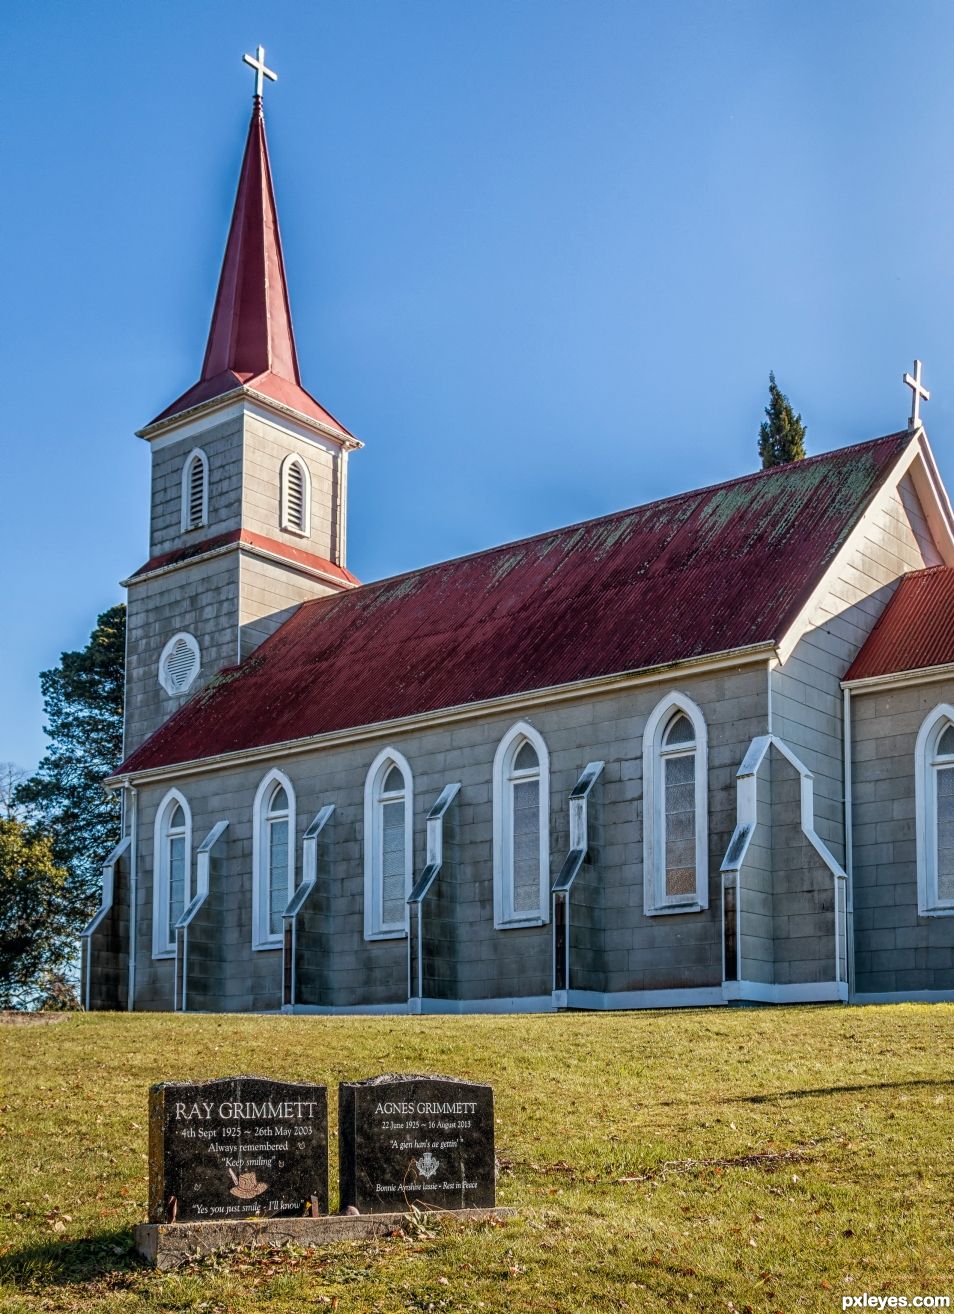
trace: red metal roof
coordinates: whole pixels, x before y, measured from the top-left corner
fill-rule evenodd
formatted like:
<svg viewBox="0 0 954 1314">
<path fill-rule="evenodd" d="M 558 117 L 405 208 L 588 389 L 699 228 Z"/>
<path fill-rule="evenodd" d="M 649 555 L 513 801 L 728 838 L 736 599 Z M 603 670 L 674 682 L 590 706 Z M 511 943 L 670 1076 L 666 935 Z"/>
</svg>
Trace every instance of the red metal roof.
<svg viewBox="0 0 954 1314">
<path fill-rule="evenodd" d="M 650 668 L 781 640 L 906 445 L 910 435 L 904 432 L 638 507 L 306 603 L 240 666 L 222 673 L 146 741 L 118 770 L 139 771 L 604 676 Z"/>
<path fill-rule="evenodd" d="M 937 566 L 908 574 L 902 578 L 883 613 L 844 678 L 850 681 L 950 664 L 954 664 L 954 567 Z"/>
<path fill-rule="evenodd" d="M 310 569 L 319 571 L 344 584 L 356 585 L 360 582 L 351 572 L 316 554 L 310 553 L 296 547 L 248 530 L 232 530 L 153 557 L 136 570 L 130 578 L 135 578 L 170 565 L 183 563 L 196 557 L 234 543 L 241 543 L 258 548 Z"/>
<path fill-rule="evenodd" d="M 301 386 L 261 102 L 255 97 L 236 198 L 201 374 L 198 382 L 153 420 L 152 424 L 244 386 L 344 432 L 349 432 Z"/>
</svg>

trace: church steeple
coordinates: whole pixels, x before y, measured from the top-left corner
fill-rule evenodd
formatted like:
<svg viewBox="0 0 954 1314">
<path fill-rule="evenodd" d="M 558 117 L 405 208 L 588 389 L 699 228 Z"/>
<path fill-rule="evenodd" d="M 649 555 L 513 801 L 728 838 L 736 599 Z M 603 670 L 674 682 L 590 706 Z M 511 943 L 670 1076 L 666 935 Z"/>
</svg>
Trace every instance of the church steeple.
<svg viewBox="0 0 954 1314">
<path fill-rule="evenodd" d="M 125 748 L 128 753 L 219 671 L 242 660 L 281 625 L 302 601 L 330 595 L 358 583 L 346 568 L 348 456 L 361 445 L 301 385 L 262 109 L 262 78 L 274 78 L 259 47 L 257 58 L 244 57 L 256 72 L 256 93 L 200 378 L 140 434 L 151 448 L 152 478 L 148 560 L 128 580 Z"/>
<path fill-rule="evenodd" d="M 261 94 L 255 94 L 234 208 L 199 381 L 153 420 L 147 429 L 184 411 L 239 390 L 249 390 L 299 412 L 351 438 L 351 434 L 302 387 L 292 321 L 267 144 Z"/>
<path fill-rule="evenodd" d="M 243 381 L 268 372 L 300 386 L 300 377 L 268 153 L 261 99 L 255 96 L 234 209 L 219 282 L 200 381 L 213 381 L 226 372 Z"/>
</svg>

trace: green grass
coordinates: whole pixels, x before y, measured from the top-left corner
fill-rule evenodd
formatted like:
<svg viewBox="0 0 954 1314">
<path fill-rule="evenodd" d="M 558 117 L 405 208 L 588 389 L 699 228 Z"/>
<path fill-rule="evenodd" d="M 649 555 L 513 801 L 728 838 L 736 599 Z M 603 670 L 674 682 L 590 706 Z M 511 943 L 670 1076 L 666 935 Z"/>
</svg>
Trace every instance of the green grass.
<svg viewBox="0 0 954 1314">
<path fill-rule="evenodd" d="M 55 1026 L 0 1026 L 0 1309 L 7 1311 L 205 1311 L 209 1314 L 404 1311 L 560 1311 L 837 1311 L 844 1295 L 954 1295 L 954 1005 L 906 1005 L 887 1008 L 809 1008 L 467 1018 L 312 1018 L 78 1014 Z M 519 1217 L 503 1224 L 463 1225 L 429 1218 L 413 1235 L 310 1251 L 247 1251 L 163 1275 L 139 1265 L 131 1251 L 130 1229 L 146 1215 L 147 1089 L 154 1082 L 252 1072 L 328 1083 L 333 1132 L 337 1081 L 400 1070 L 437 1071 L 493 1083 L 496 1099 L 499 1203 L 519 1208 Z M 336 1140 L 331 1136 L 332 1202 L 336 1199 Z"/>
</svg>

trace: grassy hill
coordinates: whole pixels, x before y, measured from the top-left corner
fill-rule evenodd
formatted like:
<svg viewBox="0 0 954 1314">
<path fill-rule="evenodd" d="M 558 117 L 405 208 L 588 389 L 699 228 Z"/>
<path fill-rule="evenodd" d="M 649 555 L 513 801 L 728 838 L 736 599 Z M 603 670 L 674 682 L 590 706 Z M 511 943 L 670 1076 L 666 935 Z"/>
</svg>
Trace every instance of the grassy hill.
<svg viewBox="0 0 954 1314">
<path fill-rule="evenodd" d="M 3 1311 L 202 1311 L 208 1314 L 403 1311 L 560 1311 L 836 1311 L 845 1295 L 954 1295 L 954 1005 L 906 1005 L 887 1008 L 808 1008 L 466 1018 L 301 1018 L 232 1016 L 74 1015 L 55 1025 L 0 1026 L 0 1307 Z M 161 1275 L 136 1263 L 129 1229 L 146 1214 L 147 1089 L 151 1082 L 251 1072 L 328 1083 L 331 1132 L 335 1132 L 337 1081 L 402 1070 L 443 1072 L 495 1085 L 500 1203 L 519 1207 L 519 1217 L 503 1224 L 467 1226 L 429 1218 L 411 1235 L 317 1251 L 245 1252 Z M 336 1200 L 336 1142 L 332 1134 L 332 1208 Z"/>
</svg>

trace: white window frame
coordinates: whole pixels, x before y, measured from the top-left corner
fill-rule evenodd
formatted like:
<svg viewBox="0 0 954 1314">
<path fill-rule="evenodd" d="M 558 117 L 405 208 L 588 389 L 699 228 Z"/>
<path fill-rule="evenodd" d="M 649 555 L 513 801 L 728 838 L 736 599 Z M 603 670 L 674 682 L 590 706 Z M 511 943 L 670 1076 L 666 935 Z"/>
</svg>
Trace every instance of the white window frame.
<svg viewBox="0 0 954 1314">
<path fill-rule="evenodd" d="M 544 925 L 549 922 L 550 858 L 550 766 L 548 749 L 542 735 L 526 721 L 519 721 L 509 729 L 498 745 L 493 762 L 493 873 L 495 930 Z M 513 864 L 512 860 L 513 818 L 512 764 L 524 742 L 529 742 L 537 754 L 539 766 L 539 858 L 540 868 L 538 909 L 534 912 L 515 912 L 513 905 Z"/>
<path fill-rule="evenodd" d="M 698 705 L 684 694 L 673 690 L 659 702 L 648 718 L 643 734 L 643 854 L 644 914 L 650 916 L 704 911 L 709 905 L 708 838 L 708 775 L 707 728 L 704 716 Z M 662 780 L 664 767 L 663 737 L 672 719 L 679 713 L 684 714 L 692 725 L 695 737 L 695 851 L 696 889 L 694 895 L 669 896 L 665 888 L 665 793 Z"/>
<path fill-rule="evenodd" d="M 364 794 L 364 937 L 367 941 L 402 938 L 408 935 L 408 913 L 406 904 L 402 924 L 383 922 L 382 841 L 383 816 L 381 787 L 392 766 L 397 767 L 403 779 L 405 811 L 405 896 L 409 896 L 413 883 L 413 839 L 414 821 L 413 798 L 413 776 L 407 759 L 394 747 L 387 747 L 378 754 L 367 773 Z"/>
<path fill-rule="evenodd" d="M 916 740 L 915 755 L 916 858 L 918 914 L 925 917 L 954 916 L 954 900 L 942 900 L 938 894 L 937 859 L 937 815 L 936 798 L 938 762 L 936 756 L 937 745 L 948 725 L 954 724 L 954 706 L 942 704 L 935 707 L 923 721 Z"/>
<path fill-rule="evenodd" d="M 273 768 L 264 776 L 257 789 L 253 804 L 252 921 L 252 947 L 256 950 L 273 949 L 282 945 L 282 931 L 271 933 L 269 923 L 269 833 L 268 814 L 272 797 L 279 788 L 284 789 L 288 802 L 288 886 L 286 907 L 295 891 L 297 838 L 296 819 L 296 796 L 291 782 L 285 773 Z"/>
<path fill-rule="evenodd" d="M 163 647 L 158 664 L 158 681 L 163 690 L 171 697 L 183 697 L 193 685 L 201 670 L 201 654 L 198 642 L 194 636 L 187 632 L 178 632 L 171 637 Z M 187 683 L 180 688 L 176 688 L 171 682 L 166 667 L 166 661 L 173 648 L 181 640 L 185 641 L 193 653 L 196 660 L 192 674 Z"/>
<path fill-rule="evenodd" d="M 195 448 L 190 453 L 183 464 L 181 478 L 181 531 L 185 533 L 205 527 L 208 523 L 209 501 L 209 462 L 206 454 L 201 448 Z M 192 522 L 190 514 L 191 500 L 190 495 L 191 472 L 193 463 L 196 459 L 201 463 L 203 471 L 201 519 L 196 523 Z"/>
<path fill-rule="evenodd" d="M 302 537 L 310 537 L 311 527 L 311 478 L 308 466 L 304 459 L 296 453 L 289 453 L 282 462 L 280 469 L 280 527 L 282 531 Z M 291 469 L 297 465 L 302 472 L 303 494 L 302 504 L 303 518 L 303 527 L 294 524 L 290 517 L 288 491 L 288 482 Z"/>
<path fill-rule="evenodd" d="M 173 788 L 167 792 L 157 808 L 154 825 L 153 882 L 153 959 L 163 959 L 175 956 L 175 926 L 170 926 L 169 911 L 169 891 L 170 875 L 168 857 L 169 819 L 177 806 L 181 808 L 184 816 L 185 892 L 183 911 L 188 908 L 194 893 L 192 871 L 192 815 L 188 802 L 178 789 Z"/>
</svg>

